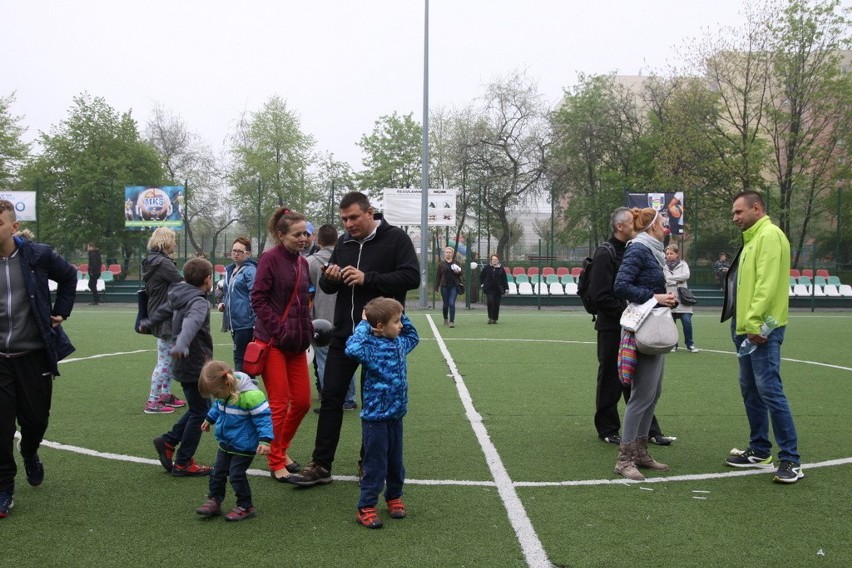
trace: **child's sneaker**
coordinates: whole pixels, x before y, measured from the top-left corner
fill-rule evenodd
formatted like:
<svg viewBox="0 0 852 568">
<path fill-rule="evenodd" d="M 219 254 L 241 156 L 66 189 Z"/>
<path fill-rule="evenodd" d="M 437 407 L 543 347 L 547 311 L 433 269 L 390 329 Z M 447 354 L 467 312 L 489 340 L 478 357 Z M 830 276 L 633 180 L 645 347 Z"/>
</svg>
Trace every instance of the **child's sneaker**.
<svg viewBox="0 0 852 568">
<path fill-rule="evenodd" d="M 158 401 L 148 401 L 145 405 L 143 409 L 144 413 L 149 414 L 167 414 L 174 413 L 175 409 L 171 407 L 163 405 Z"/>
<path fill-rule="evenodd" d="M 176 463 L 173 464 L 172 475 L 178 477 L 190 476 L 191 477 L 206 476 L 211 474 L 213 468 L 209 466 L 197 464 L 193 458 L 186 465 L 180 465 Z"/>
<path fill-rule="evenodd" d="M 181 408 L 186 406 L 186 402 L 178 398 L 174 395 L 170 393 L 166 394 L 163 394 L 159 397 L 158 401 L 161 405 L 172 408 Z"/>
<path fill-rule="evenodd" d="M 167 442 L 162 437 L 153 438 L 153 444 L 158 455 L 160 463 L 168 473 L 171 473 L 173 469 L 173 458 L 175 450 L 175 446 Z"/>
<path fill-rule="evenodd" d="M 228 512 L 225 516 L 225 521 L 241 521 L 246 519 L 251 518 L 256 516 L 255 508 L 252 506 L 245 508 L 238 506 L 236 506 Z"/>
<path fill-rule="evenodd" d="M 356 520 L 360 524 L 368 528 L 375 529 L 383 527 L 383 521 L 378 517 L 376 507 L 366 507 L 357 509 Z"/>
<path fill-rule="evenodd" d="M 405 505 L 401 498 L 397 498 L 395 499 L 391 499 L 386 502 L 389 514 L 392 518 L 397 519 L 401 519 L 406 517 L 406 512 Z"/>
<path fill-rule="evenodd" d="M 13 494 L 9 492 L 0 492 L 0 518 L 6 518 L 14 505 Z"/>
<path fill-rule="evenodd" d="M 202 517 L 211 518 L 217 516 L 221 514 L 221 503 L 217 500 L 211 497 L 206 500 L 206 502 L 196 509 L 196 513 Z"/>
</svg>

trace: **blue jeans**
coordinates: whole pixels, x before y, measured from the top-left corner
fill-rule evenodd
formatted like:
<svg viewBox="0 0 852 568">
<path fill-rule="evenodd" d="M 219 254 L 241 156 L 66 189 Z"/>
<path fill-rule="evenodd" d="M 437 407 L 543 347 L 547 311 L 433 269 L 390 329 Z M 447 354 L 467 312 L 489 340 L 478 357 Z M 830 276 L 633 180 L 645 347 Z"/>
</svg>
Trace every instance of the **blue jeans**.
<svg viewBox="0 0 852 568">
<path fill-rule="evenodd" d="M 177 447 L 174 457 L 174 463 L 183 466 L 187 465 L 192 459 L 198 447 L 201 437 L 201 425 L 209 409 L 209 399 L 202 397 L 198 390 L 198 382 L 181 383 L 188 409 L 174 425 L 170 431 L 162 436 L 164 440 Z"/>
<path fill-rule="evenodd" d="M 440 288 L 443 304 L 443 308 L 442 308 L 444 320 L 448 320 L 454 323 L 455 313 L 455 305 L 458 292 L 458 288 L 455 286 L 442 286 Z"/>
<path fill-rule="evenodd" d="M 750 428 L 750 448 L 761 456 L 771 455 L 772 445 L 768 437 L 770 419 L 777 444 L 779 448 L 778 459 L 801 463 L 797 448 L 797 435 L 791 411 L 784 393 L 780 373 L 780 348 L 784 338 L 786 327 L 779 327 L 771 332 L 765 344 L 761 345 L 749 356 L 738 358 L 740 370 L 739 379 L 744 404 Z M 732 320 L 732 337 L 737 350 L 745 339 L 746 335 L 735 335 L 735 324 Z"/>
<path fill-rule="evenodd" d="M 686 347 L 688 348 L 694 345 L 693 339 L 692 320 L 692 313 L 673 313 L 672 315 L 676 323 L 679 318 L 682 322 L 683 330 Z"/>
<path fill-rule="evenodd" d="M 314 353 L 318 383 L 318 389 L 321 394 L 324 382 L 323 379 L 328 352 L 329 349 L 327 345 L 326 347 L 314 347 Z M 354 373 L 345 396 L 344 402 L 355 404 L 356 387 L 355 386 L 355 376 Z"/>
<path fill-rule="evenodd" d="M 244 354 L 247 346 L 253 338 L 253 328 L 246 328 L 248 329 L 233 330 L 231 333 L 234 346 L 233 352 L 234 366 L 234 371 L 243 371 Z"/>
<path fill-rule="evenodd" d="M 254 459 L 254 455 L 244 455 L 225 452 L 220 448 L 217 454 L 215 465 L 210 477 L 208 496 L 220 502 L 224 500 L 226 492 L 226 482 L 229 478 L 236 497 L 236 505 L 245 508 L 253 507 L 251 489 L 247 477 L 247 470 Z"/>
<path fill-rule="evenodd" d="M 385 501 L 401 497 L 405 475 L 405 469 L 403 463 L 403 419 L 393 419 L 380 421 L 370 421 L 362 420 L 363 456 L 363 478 L 361 484 L 361 494 L 357 507 L 375 507 L 382 489 L 385 485 Z"/>
</svg>

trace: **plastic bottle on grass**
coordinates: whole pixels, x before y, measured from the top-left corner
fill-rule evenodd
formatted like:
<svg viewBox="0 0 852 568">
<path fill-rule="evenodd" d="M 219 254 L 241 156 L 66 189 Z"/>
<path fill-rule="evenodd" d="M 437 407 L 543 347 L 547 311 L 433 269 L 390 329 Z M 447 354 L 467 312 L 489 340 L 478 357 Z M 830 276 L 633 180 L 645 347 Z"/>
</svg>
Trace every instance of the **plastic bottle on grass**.
<svg viewBox="0 0 852 568">
<path fill-rule="evenodd" d="M 761 326 L 759 335 L 765 338 L 769 336 L 773 330 L 779 327 L 779 323 L 773 316 L 767 316 L 764 320 L 764 322 Z M 757 345 L 753 343 L 747 338 L 742 343 L 737 354 L 740 358 L 750 355 L 757 349 Z"/>
</svg>

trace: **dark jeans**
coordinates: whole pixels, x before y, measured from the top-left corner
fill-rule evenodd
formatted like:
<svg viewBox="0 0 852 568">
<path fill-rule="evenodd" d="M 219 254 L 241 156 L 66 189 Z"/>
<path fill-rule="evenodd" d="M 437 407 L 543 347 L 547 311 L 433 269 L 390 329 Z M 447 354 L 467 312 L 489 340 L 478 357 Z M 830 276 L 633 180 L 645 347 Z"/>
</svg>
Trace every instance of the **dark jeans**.
<svg viewBox="0 0 852 568">
<path fill-rule="evenodd" d="M 101 273 L 89 273 L 88 287 L 92 295 L 93 299 L 93 303 L 98 304 L 99 302 L 99 294 L 97 290 L 97 282 L 100 277 Z"/>
<path fill-rule="evenodd" d="M 249 328 L 247 329 L 233 330 L 231 333 L 234 346 L 233 352 L 234 366 L 234 370 L 243 372 L 244 355 L 247 346 L 253 338 L 253 328 Z"/>
<path fill-rule="evenodd" d="M 597 376 L 596 399 L 596 411 L 594 417 L 594 422 L 598 436 L 602 438 L 619 434 L 621 426 L 618 409 L 618 403 L 623 398 L 625 403 L 629 401 L 630 395 L 630 387 L 623 386 L 618 376 L 617 362 L 619 345 L 622 331 L 618 330 L 598 330 L 597 335 L 597 350 L 599 366 Z M 655 415 L 650 426 L 649 436 L 653 437 L 661 434 L 661 430 Z"/>
<path fill-rule="evenodd" d="M 240 455 L 226 452 L 219 448 L 214 467 L 210 477 L 209 486 L 209 497 L 215 499 L 221 503 L 225 499 L 226 489 L 226 482 L 229 478 L 236 497 L 236 505 L 245 508 L 253 506 L 251 489 L 247 477 L 247 471 L 254 459 L 254 455 Z"/>
<path fill-rule="evenodd" d="M 499 317 L 500 306 L 501 304 L 502 294 L 498 293 L 487 293 L 487 303 L 488 319 L 495 321 L 497 321 Z"/>
<path fill-rule="evenodd" d="M 27 355 L 10 359 L 0 358 L 0 492 L 13 493 L 17 468 L 13 451 L 16 422 L 20 425 L 21 437 L 21 453 L 28 455 L 37 453 L 48 425 L 52 396 L 53 378 L 45 350 L 38 350 Z"/>
<path fill-rule="evenodd" d="M 692 315 L 691 313 L 672 313 L 673 318 L 676 322 L 679 318 L 682 322 L 685 342 L 687 348 L 692 347 L 694 344 L 693 338 Z"/>
<path fill-rule="evenodd" d="M 401 497 L 405 475 L 405 470 L 403 462 L 403 419 L 393 419 L 381 421 L 370 421 L 362 420 L 362 434 L 364 451 L 363 462 L 363 468 L 364 474 L 361 483 L 361 494 L 358 504 L 358 508 L 376 506 L 379 494 L 386 483 L 385 496 L 386 501 Z"/>
<path fill-rule="evenodd" d="M 181 383 L 188 409 L 174 425 L 170 431 L 162 436 L 167 442 L 178 447 L 174 457 L 174 463 L 183 466 L 187 465 L 193 457 L 199 444 L 202 433 L 200 427 L 209 409 L 210 404 L 209 399 L 202 397 L 198 390 L 198 382 Z"/>
<path fill-rule="evenodd" d="M 448 320 L 454 323 L 456 307 L 455 305 L 458 293 L 458 288 L 455 286 L 441 286 L 440 289 L 443 304 L 442 309 L 444 320 Z"/>
<path fill-rule="evenodd" d="M 330 471 L 334 460 L 343 420 L 343 405 L 345 397 L 353 376 L 359 365 L 357 361 L 346 356 L 342 347 L 333 342 L 329 347 L 325 368 L 323 380 L 321 403 L 314 449 L 312 460 Z"/>
</svg>

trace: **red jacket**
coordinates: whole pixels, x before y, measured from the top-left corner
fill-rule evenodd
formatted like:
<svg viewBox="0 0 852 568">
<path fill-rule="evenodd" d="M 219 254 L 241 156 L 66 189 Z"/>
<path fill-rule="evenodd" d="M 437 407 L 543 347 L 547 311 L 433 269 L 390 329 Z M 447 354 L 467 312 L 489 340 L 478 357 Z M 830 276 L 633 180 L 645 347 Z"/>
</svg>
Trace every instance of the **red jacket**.
<svg viewBox="0 0 852 568">
<path fill-rule="evenodd" d="M 251 297 L 252 307 L 257 317 L 255 322 L 254 333 L 255 338 L 273 345 L 286 352 L 299 352 L 307 350 L 313 333 L 310 314 L 309 277 L 307 260 L 299 254 L 289 251 L 281 244 L 261 254 L 259 260 Z M 292 296 L 293 299 L 288 312 L 286 326 L 282 316 Z M 298 288 L 294 297 L 293 293 L 298 279 Z"/>
</svg>

